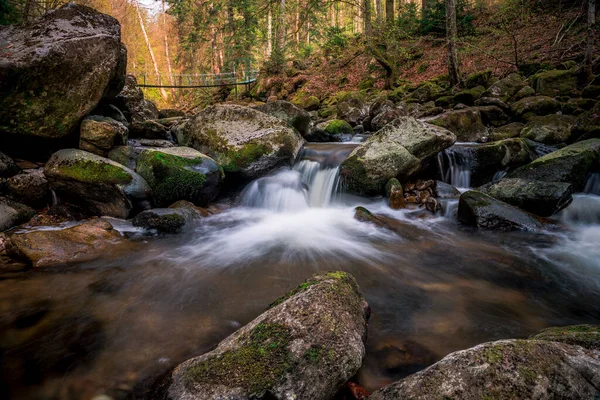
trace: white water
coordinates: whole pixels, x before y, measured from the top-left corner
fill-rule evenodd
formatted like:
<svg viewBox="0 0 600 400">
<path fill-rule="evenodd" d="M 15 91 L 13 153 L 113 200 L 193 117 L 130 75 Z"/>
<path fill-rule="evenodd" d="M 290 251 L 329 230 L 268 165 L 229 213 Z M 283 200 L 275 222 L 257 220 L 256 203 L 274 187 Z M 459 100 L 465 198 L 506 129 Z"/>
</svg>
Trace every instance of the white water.
<svg viewBox="0 0 600 400">
<path fill-rule="evenodd" d="M 471 161 L 468 152 L 460 151 L 460 147 L 453 147 L 439 153 L 438 154 L 438 164 L 443 181 L 463 190 L 471 187 L 471 167 L 472 169 Z"/>
</svg>

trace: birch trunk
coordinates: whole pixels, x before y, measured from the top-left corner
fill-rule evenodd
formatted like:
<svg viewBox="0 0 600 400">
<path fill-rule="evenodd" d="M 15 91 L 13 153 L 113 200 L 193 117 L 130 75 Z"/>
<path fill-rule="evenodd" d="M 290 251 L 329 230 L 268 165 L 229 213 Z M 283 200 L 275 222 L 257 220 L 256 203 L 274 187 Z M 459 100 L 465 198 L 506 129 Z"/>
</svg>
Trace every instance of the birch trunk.
<svg viewBox="0 0 600 400">
<path fill-rule="evenodd" d="M 165 52 L 167 67 L 168 72 L 171 85 L 174 86 L 175 84 L 171 64 L 169 50 L 168 31 L 166 21 L 165 2 L 166 1 L 162 0 L 162 13 L 164 36 L 165 48 Z"/>
</svg>

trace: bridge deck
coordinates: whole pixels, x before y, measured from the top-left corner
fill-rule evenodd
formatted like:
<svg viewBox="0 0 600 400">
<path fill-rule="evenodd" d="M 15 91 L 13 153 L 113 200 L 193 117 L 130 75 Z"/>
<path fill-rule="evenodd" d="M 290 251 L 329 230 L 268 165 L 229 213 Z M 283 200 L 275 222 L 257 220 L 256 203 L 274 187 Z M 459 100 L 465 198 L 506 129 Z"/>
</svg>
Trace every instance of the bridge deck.
<svg viewBox="0 0 600 400">
<path fill-rule="evenodd" d="M 258 80 L 259 71 L 248 71 L 246 72 L 239 72 L 216 74 L 203 74 L 167 75 L 141 74 L 136 76 L 139 87 L 150 88 L 209 88 L 231 86 L 250 85 Z"/>
</svg>

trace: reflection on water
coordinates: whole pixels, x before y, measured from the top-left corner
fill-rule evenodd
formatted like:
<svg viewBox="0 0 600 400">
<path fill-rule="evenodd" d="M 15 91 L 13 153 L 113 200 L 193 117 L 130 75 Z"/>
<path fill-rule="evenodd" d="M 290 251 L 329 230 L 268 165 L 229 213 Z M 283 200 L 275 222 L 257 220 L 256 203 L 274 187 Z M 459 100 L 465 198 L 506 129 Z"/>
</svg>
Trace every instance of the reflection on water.
<svg viewBox="0 0 600 400">
<path fill-rule="evenodd" d="M 421 211 L 393 211 L 381 202 L 366 204 L 372 210 L 398 219 L 393 232 L 353 220 L 354 200 L 345 198 L 326 207 L 310 207 L 310 182 L 303 181 L 299 171 L 289 170 L 262 181 L 264 195 L 272 184 L 290 189 L 275 202 L 248 189 L 239 206 L 205 219 L 193 233 L 134 242 L 128 256 L 115 259 L 110 257 L 78 267 L 0 274 L 0 398 L 91 399 L 103 393 L 115 399 L 126 398 L 132 390 L 142 399 L 153 379 L 185 359 L 209 350 L 229 334 L 261 313 L 272 301 L 319 270 L 345 270 L 355 275 L 372 309 L 366 359 L 357 379 L 367 388 L 376 388 L 427 366 L 452 351 L 495 339 L 527 336 L 547 326 L 581 323 L 600 323 L 600 255 L 597 244 L 600 239 L 600 226 L 592 221 L 571 224 L 560 234 L 478 232 L 458 226 L 451 217 L 431 216 Z"/>
</svg>

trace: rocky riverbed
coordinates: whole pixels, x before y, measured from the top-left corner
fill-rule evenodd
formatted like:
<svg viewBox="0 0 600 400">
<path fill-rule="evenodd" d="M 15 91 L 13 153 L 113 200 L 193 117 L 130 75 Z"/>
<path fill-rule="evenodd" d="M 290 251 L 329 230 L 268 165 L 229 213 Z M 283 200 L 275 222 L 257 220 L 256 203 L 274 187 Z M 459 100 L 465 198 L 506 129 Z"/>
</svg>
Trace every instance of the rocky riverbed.
<svg viewBox="0 0 600 400">
<path fill-rule="evenodd" d="M 201 399 L 244 398 L 309 399 L 372 399 L 463 398 L 598 398 L 600 390 L 600 307 L 600 128 L 597 80 L 581 88 L 576 64 L 545 67 L 527 77 L 516 72 L 499 78 L 487 71 L 468 77 L 463 89 L 450 88 L 443 78 L 390 92 L 362 91 L 292 103 L 263 96 L 245 102 L 219 104 L 189 113 L 155 108 L 125 69 L 126 52 L 116 20 L 84 6 L 69 4 L 29 24 L 0 28 L 0 243 L 0 392 L 3 398 L 114 399 L 136 398 Z"/>
</svg>

